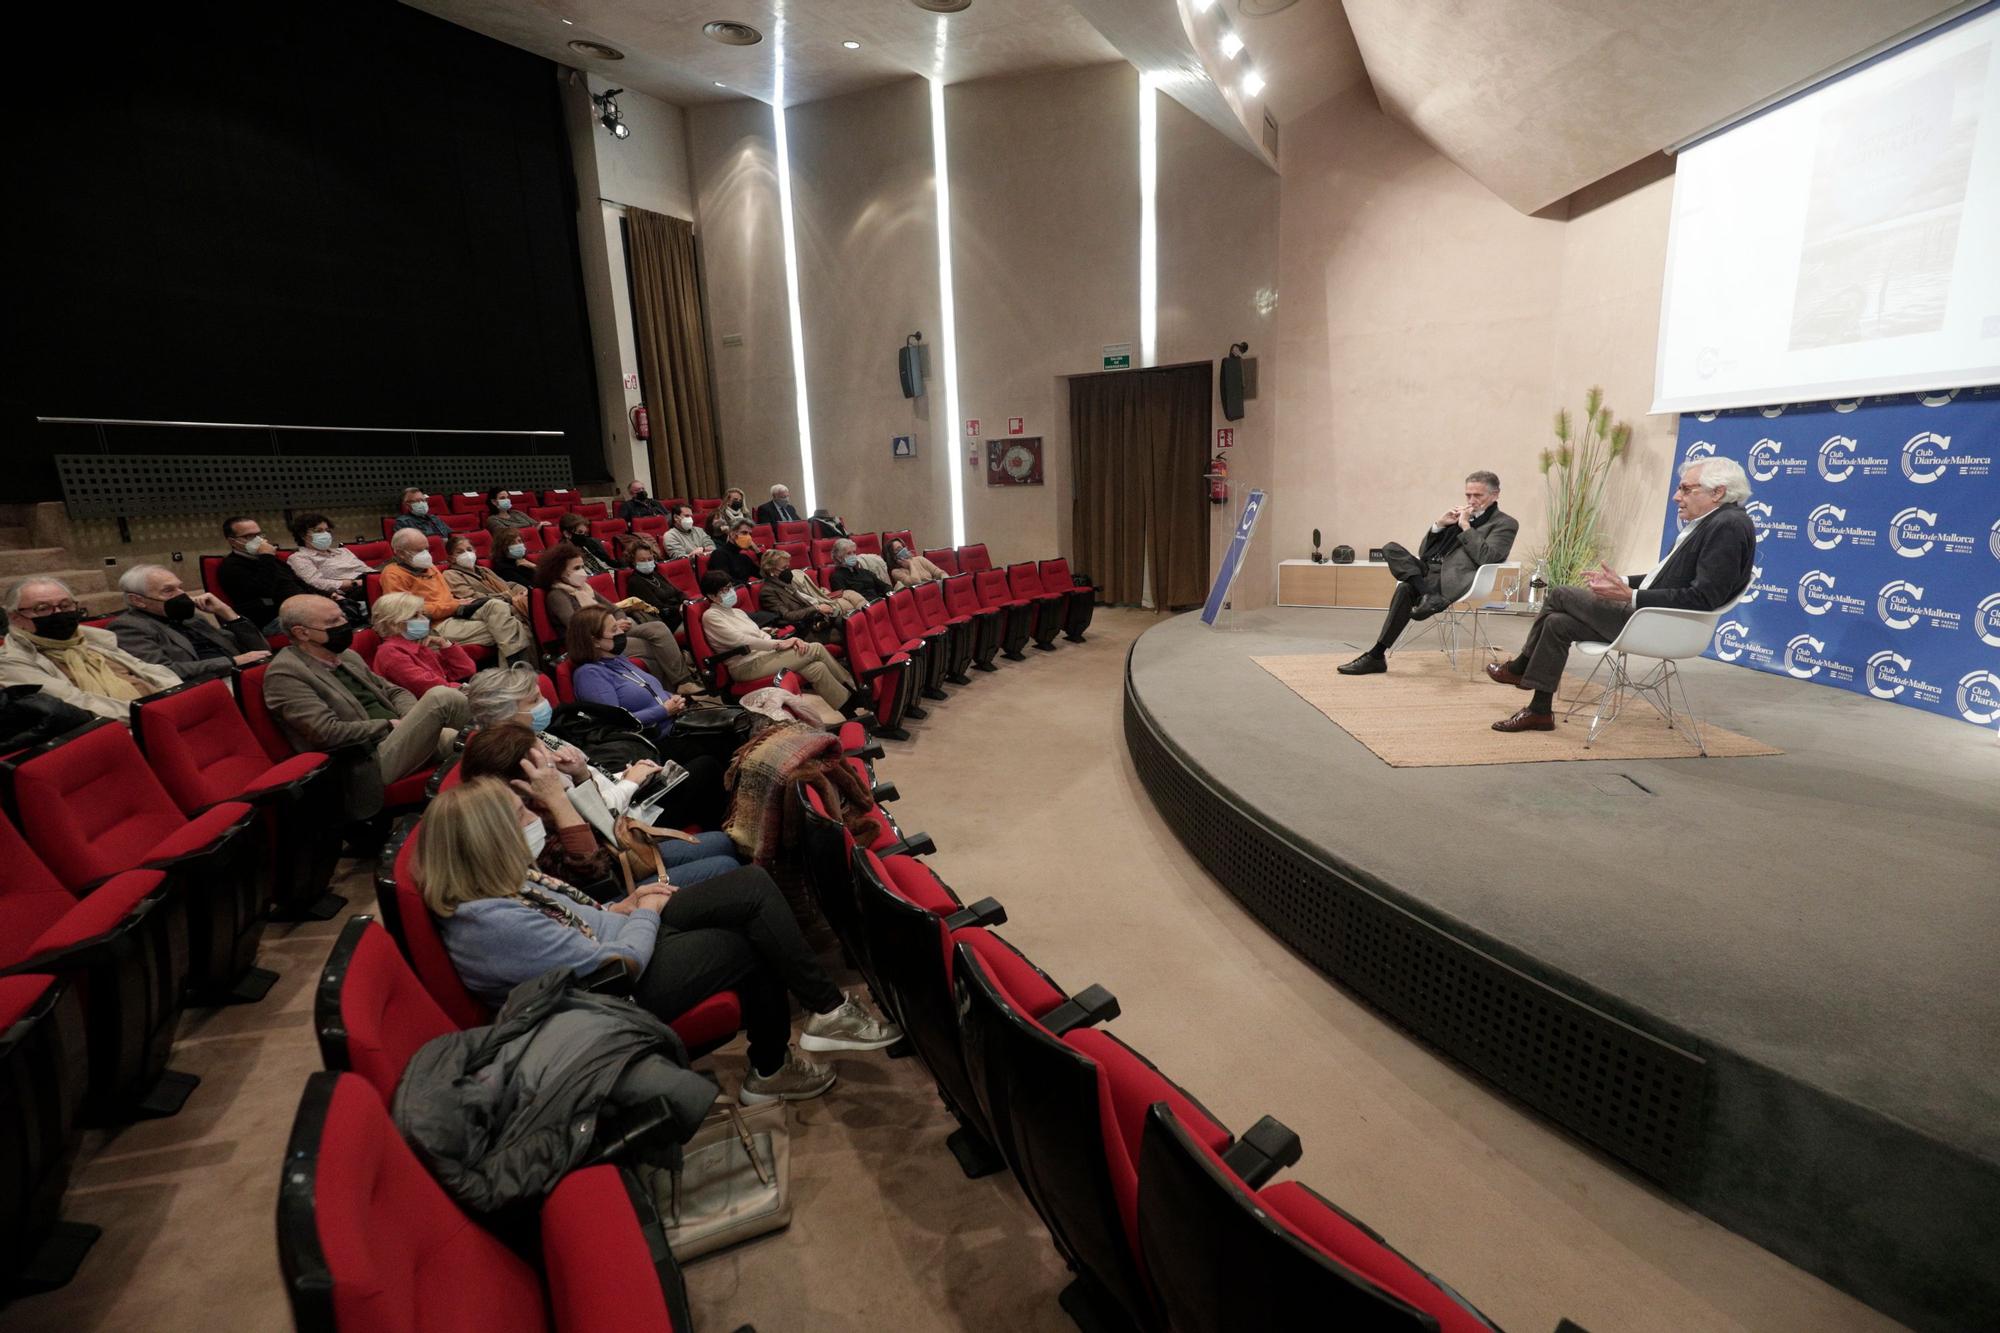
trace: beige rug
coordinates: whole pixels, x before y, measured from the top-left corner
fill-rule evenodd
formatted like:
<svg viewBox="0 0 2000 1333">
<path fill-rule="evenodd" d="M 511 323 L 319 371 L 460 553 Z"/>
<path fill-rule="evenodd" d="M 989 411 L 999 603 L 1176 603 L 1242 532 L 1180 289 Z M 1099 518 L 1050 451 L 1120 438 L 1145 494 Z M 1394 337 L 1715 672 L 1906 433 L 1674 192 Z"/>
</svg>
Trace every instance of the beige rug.
<svg viewBox="0 0 2000 1333">
<path fill-rule="evenodd" d="M 1598 689 L 1593 686 L 1585 696 L 1592 701 L 1566 723 L 1561 719 L 1582 678 L 1567 676 L 1556 702 L 1557 727 L 1552 731 L 1510 734 L 1493 731 L 1490 725 L 1528 703 L 1528 694 L 1452 668 L 1441 652 L 1392 656 L 1387 674 L 1347 678 L 1336 673 L 1345 656 L 1315 655 L 1260 657 L 1252 659 L 1388 764 L 1397 767 L 1464 766 L 1573 760 L 1618 760 L 1699 757 L 1692 738 L 1671 729 L 1643 699 L 1628 700 L 1620 717 L 1586 750 L 1585 742 Z M 1701 730 L 1711 757 L 1766 756 L 1782 751 L 1704 721 Z"/>
</svg>

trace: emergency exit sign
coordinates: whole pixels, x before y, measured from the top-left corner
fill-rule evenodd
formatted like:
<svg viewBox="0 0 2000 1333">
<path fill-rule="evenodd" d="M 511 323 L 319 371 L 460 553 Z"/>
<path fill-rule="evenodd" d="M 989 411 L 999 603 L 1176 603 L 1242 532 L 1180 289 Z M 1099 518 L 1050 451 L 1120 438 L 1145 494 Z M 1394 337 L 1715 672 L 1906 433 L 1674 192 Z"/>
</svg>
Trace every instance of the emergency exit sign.
<svg viewBox="0 0 2000 1333">
<path fill-rule="evenodd" d="M 1128 342 L 1114 344 L 1102 345 L 1102 366 L 1103 370 L 1127 369 L 1131 367 L 1132 344 Z"/>
</svg>

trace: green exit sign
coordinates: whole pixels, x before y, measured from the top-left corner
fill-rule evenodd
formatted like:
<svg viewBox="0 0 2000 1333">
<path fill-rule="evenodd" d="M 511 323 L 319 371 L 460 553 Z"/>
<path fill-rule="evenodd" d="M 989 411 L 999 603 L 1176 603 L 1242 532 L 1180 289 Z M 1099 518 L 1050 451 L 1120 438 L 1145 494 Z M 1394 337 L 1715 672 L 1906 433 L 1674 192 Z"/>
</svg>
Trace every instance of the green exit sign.
<svg viewBox="0 0 2000 1333">
<path fill-rule="evenodd" d="M 1103 370 L 1127 369 L 1131 367 L 1132 343 L 1127 342 L 1115 344 L 1104 345 L 1102 351 L 1102 366 Z"/>
</svg>

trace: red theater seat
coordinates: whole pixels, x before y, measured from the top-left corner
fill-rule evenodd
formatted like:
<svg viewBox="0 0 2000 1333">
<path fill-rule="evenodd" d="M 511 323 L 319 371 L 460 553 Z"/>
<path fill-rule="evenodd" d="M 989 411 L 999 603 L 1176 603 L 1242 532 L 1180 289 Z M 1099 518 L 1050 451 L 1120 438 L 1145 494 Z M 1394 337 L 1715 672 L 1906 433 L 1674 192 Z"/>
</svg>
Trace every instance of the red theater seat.
<svg viewBox="0 0 2000 1333">
<path fill-rule="evenodd" d="M 580 501 L 580 495 L 572 489 L 564 488 L 547 490 L 542 493 L 540 502 L 542 506 L 563 509 Z"/>
<path fill-rule="evenodd" d="M 947 683 L 964 686 L 972 683 L 966 673 L 973 656 L 975 633 L 974 621 L 971 615 L 954 611 L 948 606 L 943 583 L 935 581 L 918 584 L 912 589 L 923 617 L 930 626 L 942 626 L 947 630 L 946 651 L 947 661 L 944 678 Z"/>
<path fill-rule="evenodd" d="M 984 609 L 998 612 L 1002 616 L 1001 653 L 1010 660 L 1023 660 L 1022 650 L 1028 639 L 1035 617 L 1034 604 L 1012 592 L 1005 572 L 988 568 L 973 575 L 980 602 Z"/>
<path fill-rule="evenodd" d="M 42 1291 L 68 1283 L 99 1234 L 98 1227 L 63 1222 L 59 1219 L 86 1081 L 82 1000 L 75 983 L 41 974 L 0 976 L 0 1146 L 0 1239 L 0 1283 Z"/>
<path fill-rule="evenodd" d="M 393 558 L 393 552 L 388 541 L 377 541 L 355 542 L 347 544 L 347 550 L 359 560 L 378 571 Z"/>
<path fill-rule="evenodd" d="M 604 520 L 609 518 L 609 506 L 603 502 L 572 502 L 569 506 L 569 511 L 591 521 Z"/>
<path fill-rule="evenodd" d="M 957 554 L 961 572 L 975 574 L 995 568 L 984 543 L 958 547 Z"/>
<path fill-rule="evenodd" d="M 114 877 L 133 870 L 161 870 L 182 889 L 189 912 L 190 983 L 203 998 L 214 1002 L 260 999 L 276 975 L 253 966 L 263 928 L 271 881 L 266 836 L 253 805 L 232 801 L 213 806 L 192 820 L 185 817 L 144 760 L 126 727 L 104 720 L 18 754 L 0 768 L 16 823 L 38 855 L 73 894 L 84 895 Z"/>
<path fill-rule="evenodd" d="M 1087 578 L 1072 574 L 1065 558 L 1039 561 L 1038 570 L 1044 592 L 1064 597 L 1062 628 L 1064 637 L 1073 642 L 1082 642 L 1093 617 L 1097 591 Z"/>
<path fill-rule="evenodd" d="M 942 623 L 933 624 L 927 618 L 913 589 L 904 587 L 884 599 L 897 632 L 902 636 L 906 651 L 919 655 L 910 645 L 921 645 L 920 653 L 924 674 L 922 694 L 927 699 L 940 700 L 949 697 L 942 687 L 948 671 L 949 629 Z"/>
<path fill-rule="evenodd" d="M 1015 597 L 1032 604 L 1036 610 L 1033 634 L 1035 648 L 1042 651 L 1053 651 L 1055 637 L 1060 631 L 1067 601 L 1067 593 L 1052 593 L 1045 590 L 1040 573 L 1033 562 L 1021 562 L 1007 567 L 1008 586 Z"/>
<path fill-rule="evenodd" d="M 489 507 L 489 502 L 483 492 L 463 492 L 452 494 L 449 501 L 451 513 L 474 515 L 483 523 Z"/>
<path fill-rule="evenodd" d="M 356 1333 L 489 1333 L 620 1329 L 626 1333 L 664 1333 L 687 1328 L 685 1293 L 650 1201 L 631 1179 L 610 1164 L 590 1167 L 566 1175 L 539 1208 L 539 1271 L 460 1209 L 403 1142 L 376 1092 L 357 1075 L 324 1071 L 309 1076 L 285 1153 L 277 1209 L 278 1249 L 296 1328 Z"/>
<path fill-rule="evenodd" d="M 892 540 L 900 540 L 906 550 L 915 551 L 916 547 L 911 530 L 906 529 L 898 531 L 885 531 L 880 534 L 882 548 L 886 550 Z"/>
<path fill-rule="evenodd" d="M 760 550 L 769 547 L 775 543 L 776 539 L 775 531 L 772 525 L 764 523 L 753 523 L 751 533 L 753 541 Z"/>
<path fill-rule="evenodd" d="M 350 917 L 322 970 L 315 999 L 315 1027 L 324 1066 L 329 1070 L 353 1072 L 372 1085 L 384 1105 L 390 1105 L 410 1058 L 429 1040 L 459 1030 L 408 966 L 389 933 L 367 914 Z"/>
<path fill-rule="evenodd" d="M 242 670 L 237 679 L 237 702 L 252 731 L 268 756 L 276 763 L 290 758 L 295 754 L 289 740 L 265 704 L 263 688 L 266 666 L 261 664 Z M 428 798 L 427 788 L 436 766 L 427 766 L 384 785 L 384 810 L 392 812 L 422 805 Z M 372 635 L 375 631 L 365 630 L 356 633 L 357 645 L 365 634 Z"/>
<path fill-rule="evenodd" d="M 931 548 L 922 552 L 924 557 L 945 570 L 948 575 L 956 575 L 963 572 L 960 567 L 956 550 L 952 548 Z"/>
<path fill-rule="evenodd" d="M 625 535 L 629 529 L 625 520 L 613 518 L 597 518 L 590 523 L 590 536 L 608 544 L 616 538 Z"/>
<path fill-rule="evenodd" d="M 788 544 L 798 544 L 807 543 L 811 540 L 810 531 L 810 523 L 806 521 L 785 521 L 775 525 L 777 542 Z"/>
<path fill-rule="evenodd" d="M 652 538 L 658 545 L 670 525 L 670 521 L 665 515 L 649 515 L 633 520 L 631 526 L 633 531 Z"/>
<path fill-rule="evenodd" d="M 907 700 L 905 694 L 905 676 L 910 666 L 909 658 L 899 651 L 886 659 L 880 652 L 867 613 L 863 611 L 847 616 L 841 623 L 845 659 L 849 670 L 868 697 L 868 706 L 874 717 L 874 734 L 902 741 L 909 736 L 901 725 Z"/>
<path fill-rule="evenodd" d="M 974 577 L 969 575 L 957 575 L 944 581 L 943 593 L 948 610 L 954 618 L 963 617 L 970 621 L 972 628 L 971 667 L 984 672 L 995 671 L 994 660 L 999 651 L 1004 630 L 1005 608 L 987 608 L 980 602 Z"/>
<path fill-rule="evenodd" d="M 568 511 L 567 506 L 557 505 L 528 506 L 527 514 L 539 524 L 556 525 Z"/>
<path fill-rule="evenodd" d="M 872 532 L 860 532 L 853 535 L 857 551 L 863 554 L 882 555 L 882 544 L 878 533 Z"/>
<path fill-rule="evenodd" d="M 469 533 L 478 530 L 483 522 L 478 515 L 470 513 L 445 513 L 439 515 L 447 528 L 456 533 Z"/>
</svg>

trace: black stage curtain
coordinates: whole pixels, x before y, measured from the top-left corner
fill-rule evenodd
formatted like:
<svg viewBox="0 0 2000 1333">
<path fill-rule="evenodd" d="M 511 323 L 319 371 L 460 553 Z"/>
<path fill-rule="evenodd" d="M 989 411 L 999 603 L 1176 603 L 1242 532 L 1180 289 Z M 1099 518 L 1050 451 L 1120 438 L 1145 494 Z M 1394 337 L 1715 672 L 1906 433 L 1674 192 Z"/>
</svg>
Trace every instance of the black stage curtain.
<svg viewBox="0 0 2000 1333">
<path fill-rule="evenodd" d="M 1163 610 L 1198 605 L 1206 595 L 1208 568 L 1208 508 L 1203 477 L 1208 462 L 1212 393 L 1212 365 L 1199 364 L 1075 377 L 1070 380 L 1070 419 L 1075 465 L 1073 524 L 1077 568 L 1093 577 L 1107 603 L 1139 603 L 1149 566 L 1154 604 Z"/>
<path fill-rule="evenodd" d="M 606 475 L 577 240 L 575 191 L 555 65 L 390 0 L 298 0 L 280 5 L 225 2 L 106 11 L 88 6 L 31 6 L 9 16 L 20 61 L 0 98 L 18 193 L 8 218 L 5 413 L 12 456 L 7 499 L 56 497 L 50 453 L 94 450 L 94 431 L 32 427 L 33 415 L 482 429 L 563 429 L 579 481 Z M 111 435 L 112 452 L 215 453 L 257 446 L 182 431 Z M 326 453 L 307 435 L 284 441 L 285 453 Z M 494 439 L 471 437 L 466 451 L 496 452 Z M 380 438 L 380 452 L 409 452 L 408 441 Z M 435 437 L 425 451 L 455 452 Z"/>
</svg>

